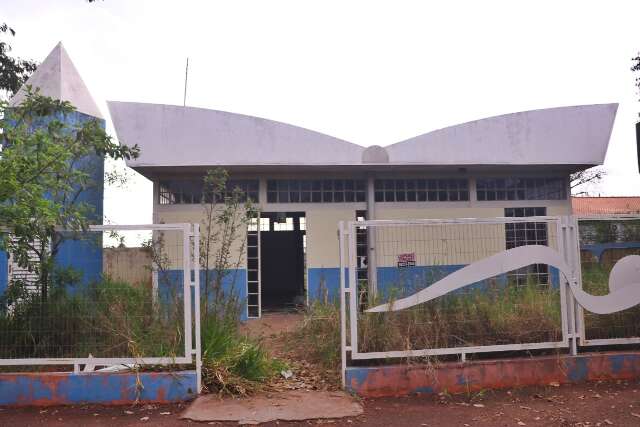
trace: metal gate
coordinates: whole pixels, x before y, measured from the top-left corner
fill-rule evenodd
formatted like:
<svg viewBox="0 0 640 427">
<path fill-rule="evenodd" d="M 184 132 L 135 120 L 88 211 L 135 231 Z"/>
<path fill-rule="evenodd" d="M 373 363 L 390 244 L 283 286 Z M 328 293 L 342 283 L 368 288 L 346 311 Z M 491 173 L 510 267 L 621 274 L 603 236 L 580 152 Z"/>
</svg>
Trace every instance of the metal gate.
<svg viewBox="0 0 640 427">
<path fill-rule="evenodd" d="M 101 272 L 103 239 L 109 238 L 113 233 L 141 233 L 151 236 L 147 243 L 152 259 L 149 284 L 123 284 L 108 282 L 71 288 L 62 296 L 42 298 L 29 287 L 5 307 L 0 324 L 0 365 L 8 366 L 31 365 L 72 365 L 77 373 L 83 365 L 85 370 L 92 370 L 97 366 L 128 365 L 159 365 L 196 364 L 198 393 L 201 388 L 200 295 L 200 268 L 198 255 L 200 236 L 198 224 L 177 223 L 172 224 L 118 225 L 90 226 L 86 232 L 81 232 L 68 241 L 76 245 L 72 254 L 79 259 L 87 254 L 86 266 Z M 148 342 L 146 346 L 138 346 L 128 334 Z M 27 321 L 32 330 L 23 332 L 18 328 Z M 99 253 L 99 258 L 90 258 L 89 253 Z M 116 312 L 122 314 L 122 319 L 111 315 Z M 37 345 L 24 340 L 30 337 Z M 99 268 L 88 263 L 99 263 Z M 154 351 L 162 354 L 149 354 Z"/>
<path fill-rule="evenodd" d="M 492 352 L 566 348 L 575 355 L 580 345 L 626 344 L 640 342 L 637 336 L 594 340 L 585 335 L 584 311 L 609 315 L 629 310 L 640 302 L 640 286 L 627 286 L 633 282 L 628 272 L 640 267 L 640 258 L 626 257 L 617 273 L 612 275 L 609 294 L 595 296 L 583 290 L 578 219 L 572 216 L 537 216 L 530 217 L 442 219 L 391 221 L 380 220 L 343 222 L 339 224 L 342 379 L 349 360 L 458 355 L 463 362 L 468 354 Z M 357 234 L 365 230 L 369 238 L 368 280 L 358 280 Z"/>
</svg>

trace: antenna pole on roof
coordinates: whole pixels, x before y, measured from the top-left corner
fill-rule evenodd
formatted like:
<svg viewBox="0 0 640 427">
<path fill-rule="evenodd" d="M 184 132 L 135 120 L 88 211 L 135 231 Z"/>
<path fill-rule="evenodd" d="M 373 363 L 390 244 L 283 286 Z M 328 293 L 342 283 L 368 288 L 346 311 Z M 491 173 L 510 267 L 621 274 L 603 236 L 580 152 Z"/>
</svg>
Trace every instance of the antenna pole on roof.
<svg viewBox="0 0 640 427">
<path fill-rule="evenodd" d="M 187 56 L 186 62 L 185 75 L 184 88 L 183 107 L 186 106 L 187 87 L 188 73 L 188 69 L 189 59 Z"/>
</svg>

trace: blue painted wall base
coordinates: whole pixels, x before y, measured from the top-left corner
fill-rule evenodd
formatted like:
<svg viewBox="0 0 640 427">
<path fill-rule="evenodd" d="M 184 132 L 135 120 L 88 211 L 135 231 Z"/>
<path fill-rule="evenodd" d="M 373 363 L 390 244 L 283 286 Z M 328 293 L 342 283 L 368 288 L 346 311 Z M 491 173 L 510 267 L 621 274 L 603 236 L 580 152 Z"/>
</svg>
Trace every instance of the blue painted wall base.
<svg viewBox="0 0 640 427">
<path fill-rule="evenodd" d="M 149 403 L 166 403 L 190 400 L 196 397 L 196 371 L 167 372 L 117 373 L 0 373 L 0 406 L 42 406 L 84 404 L 105 404 L 110 405 L 131 404 L 135 401 Z M 143 386 L 140 390 L 136 385 L 139 379 Z"/>
</svg>

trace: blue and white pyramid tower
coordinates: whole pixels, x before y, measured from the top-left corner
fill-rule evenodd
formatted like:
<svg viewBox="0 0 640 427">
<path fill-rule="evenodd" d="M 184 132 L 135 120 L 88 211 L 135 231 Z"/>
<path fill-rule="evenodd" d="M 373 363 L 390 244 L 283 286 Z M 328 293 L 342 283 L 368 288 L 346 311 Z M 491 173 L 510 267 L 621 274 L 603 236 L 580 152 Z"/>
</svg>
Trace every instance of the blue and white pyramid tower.
<svg viewBox="0 0 640 427">
<path fill-rule="evenodd" d="M 41 95 L 70 102 L 76 109 L 74 113 L 58 118 L 70 125 L 78 125 L 90 120 L 97 120 L 104 129 L 105 121 L 88 89 L 64 47 L 60 41 L 22 87 L 9 102 L 9 106 L 19 105 L 25 97 L 26 86 L 30 85 L 34 91 L 38 87 Z M 55 260 L 57 266 L 69 266 L 82 273 L 84 283 L 98 279 L 102 273 L 102 256 L 101 239 L 88 241 L 64 241 Z M 78 200 L 92 205 L 95 209 L 90 222 L 102 225 L 104 182 L 104 161 L 99 155 L 84 159 L 83 169 L 91 171 L 92 187 L 83 191 Z M 10 276 L 19 267 L 12 264 L 8 255 L 0 251 L 0 295 L 4 292 L 10 280 Z"/>
</svg>

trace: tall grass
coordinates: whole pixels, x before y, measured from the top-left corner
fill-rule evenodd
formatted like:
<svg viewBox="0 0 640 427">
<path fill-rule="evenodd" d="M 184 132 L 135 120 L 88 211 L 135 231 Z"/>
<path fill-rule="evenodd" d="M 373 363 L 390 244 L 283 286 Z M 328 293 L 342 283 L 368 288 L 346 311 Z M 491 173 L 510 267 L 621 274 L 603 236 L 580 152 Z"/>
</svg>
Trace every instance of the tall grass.
<svg viewBox="0 0 640 427">
<path fill-rule="evenodd" d="M 54 283 L 45 301 L 36 293 L 26 291 L 20 283 L 12 284 L 9 292 L 0 303 L 0 358 L 58 358 L 81 357 L 130 357 L 159 356 L 174 357 L 183 347 L 183 321 L 172 306 L 160 308 L 154 305 L 150 289 L 105 279 L 101 282 L 77 289 L 70 288 Z M 164 315 L 159 314 L 164 309 Z"/>
<path fill-rule="evenodd" d="M 242 395 L 249 394 L 262 388 L 264 384 L 280 371 L 285 366 L 279 360 L 272 358 L 266 349 L 258 342 L 241 334 L 238 330 L 236 322 L 228 321 L 224 322 L 213 316 L 207 316 L 203 321 L 201 327 L 203 371 L 203 383 L 209 391 L 224 394 Z"/>
<path fill-rule="evenodd" d="M 71 286 L 63 281 L 54 283 L 46 300 L 19 283 L 13 283 L 8 294 L 0 302 L 0 358 L 54 358 L 101 357 L 166 357 L 173 358 L 184 354 L 184 324 L 182 296 L 176 292 L 168 292 L 155 300 L 149 286 L 138 286 L 106 279 L 101 282 L 85 286 Z M 282 363 L 272 358 L 259 343 L 241 335 L 238 329 L 240 303 L 227 302 L 218 305 L 219 310 L 209 312 L 201 321 L 201 335 L 203 366 L 203 383 L 209 391 L 232 394 L 246 394 L 259 388 L 282 368 Z M 170 366 L 161 369 L 174 369 Z"/>
<path fill-rule="evenodd" d="M 605 315 L 595 314 L 585 311 L 585 335 L 589 339 L 626 338 L 640 336 L 640 306 L 637 306 L 615 313 Z M 583 288 L 592 295 L 605 295 L 610 292 L 608 282 L 611 269 L 611 265 L 594 262 L 595 263 L 584 263 L 582 267 L 582 276 Z"/>
<path fill-rule="evenodd" d="M 340 360 L 340 309 L 338 304 L 317 301 L 312 303 L 305 313 L 304 319 L 300 327 L 294 332 L 294 336 L 296 347 L 303 353 L 305 358 L 326 368 L 331 369 L 335 369 L 339 366 Z"/>
<path fill-rule="evenodd" d="M 561 340 L 560 292 L 552 287 L 532 283 L 522 286 L 495 284 L 467 292 L 457 292 L 411 308 L 394 312 L 374 313 L 359 312 L 359 346 L 362 351 L 382 351 L 511 344 Z"/>
<path fill-rule="evenodd" d="M 363 310 L 358 313 L 358 346 L 360 351 L 367 352 L 510 344 L 561 340 L 560 293 L 558 289 L 533 283 L 519 286 L 495 283 L 472 291 L 454 293 L 414 307 L 396 312 L 368 313 Z M 305 320 L 296 337 L 298 341 L 310 358 L 326 367 L 338 369 L 340 361 L 340 326 L 338 305 L 314 302 L 305 316 Z M 366 305 L 373 306 L 385 301 L 373 300 Z M 390 290 L 385 295 L 397 295 L 398 291 Z"/>
</svg>

